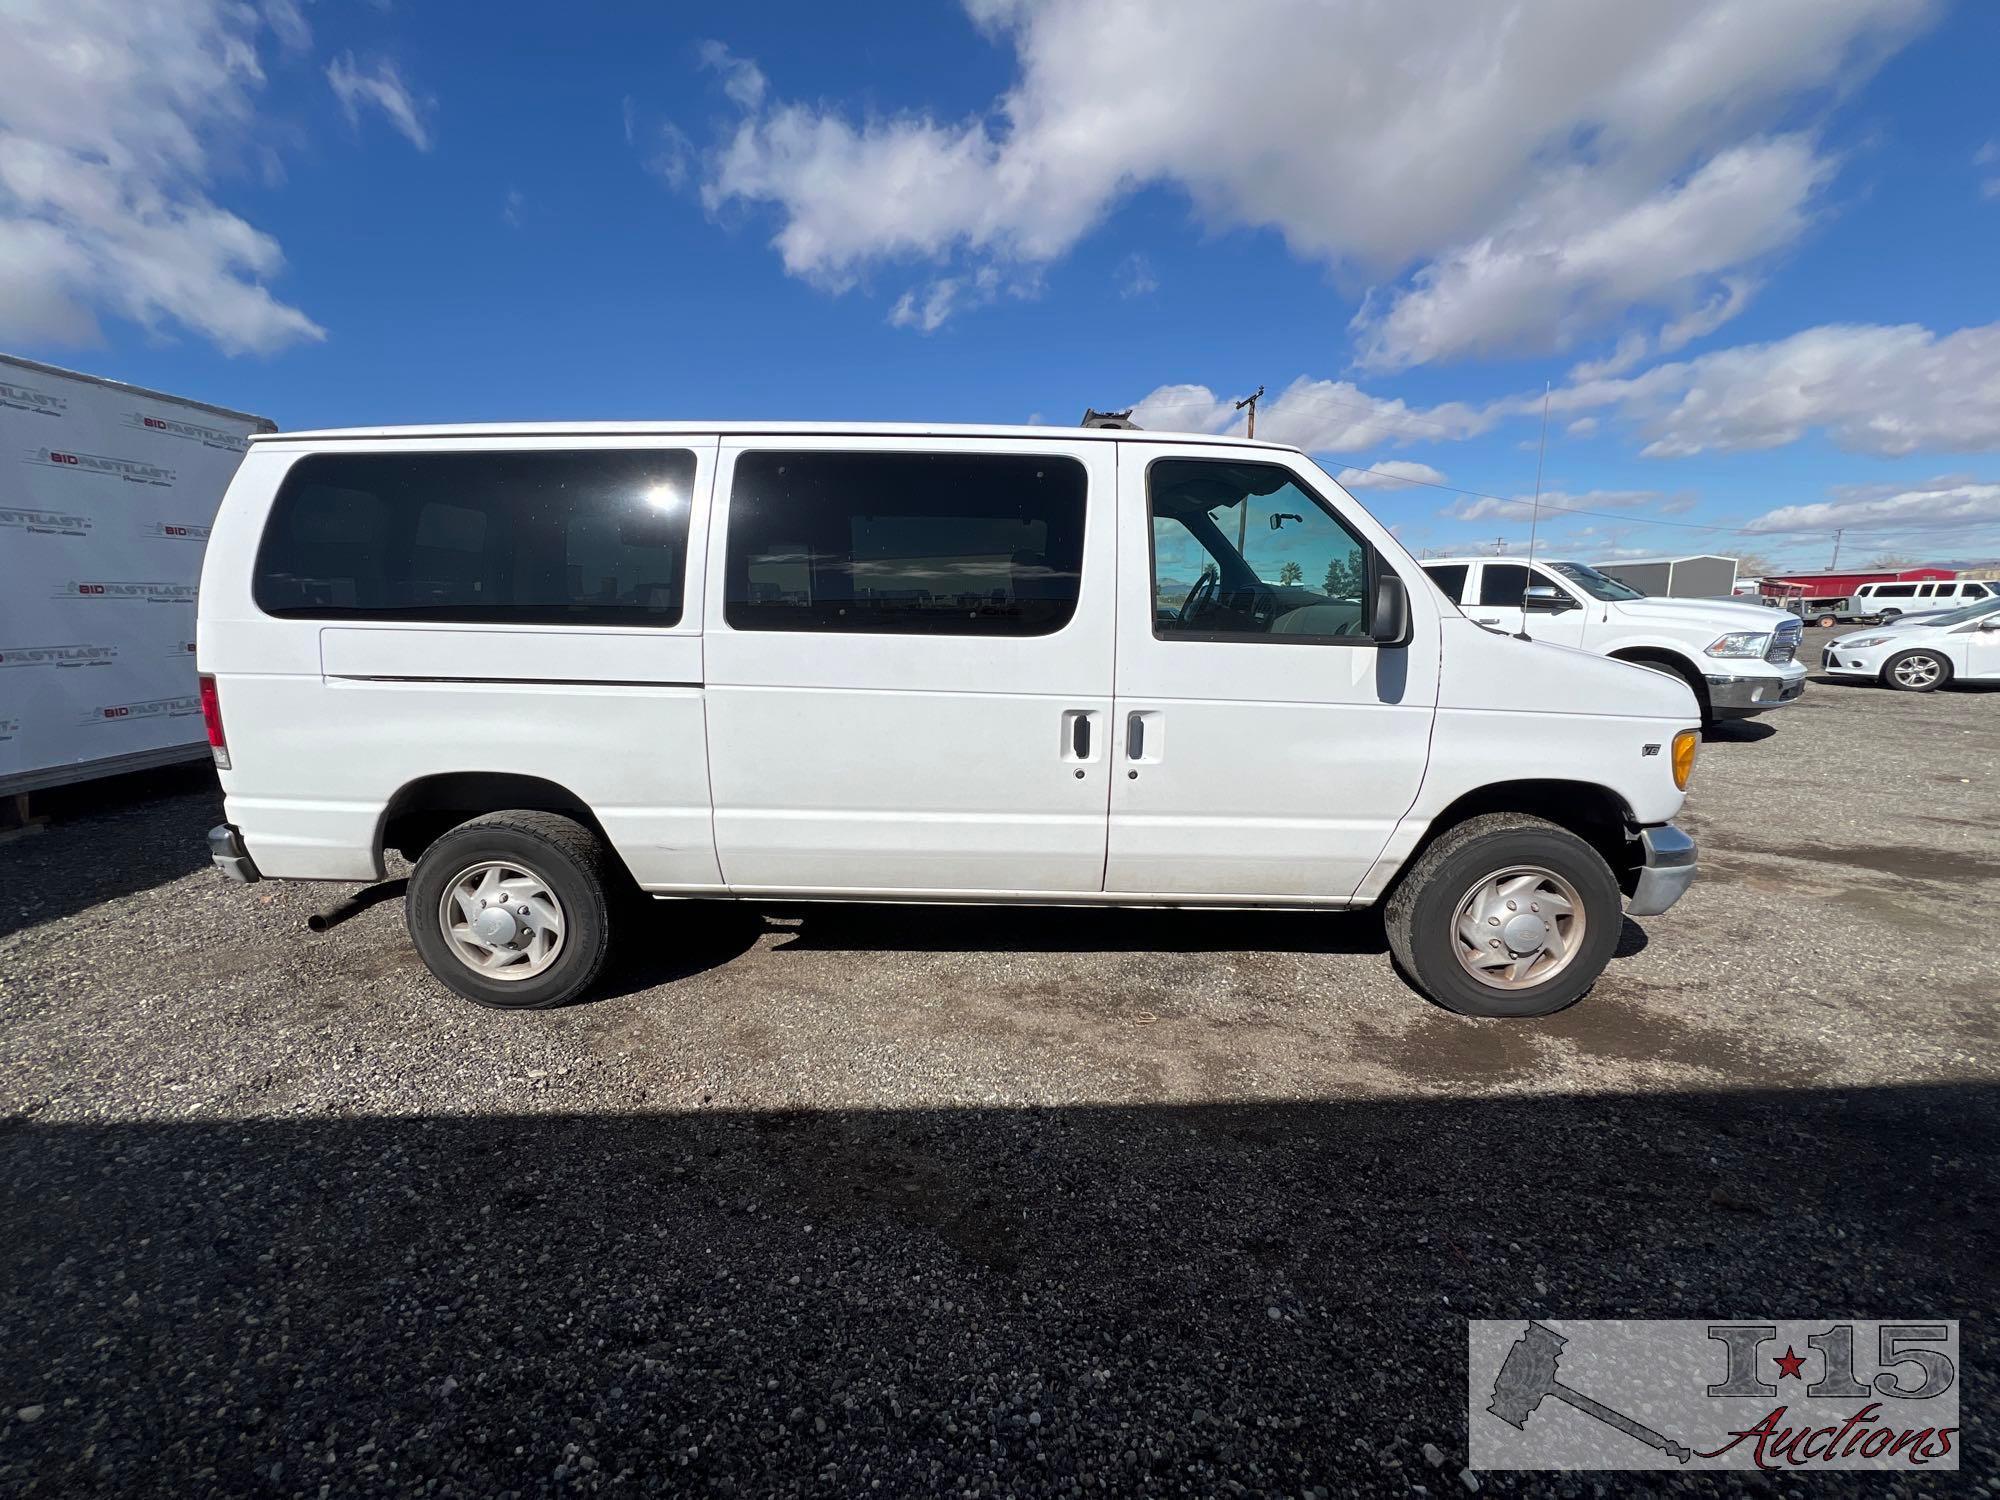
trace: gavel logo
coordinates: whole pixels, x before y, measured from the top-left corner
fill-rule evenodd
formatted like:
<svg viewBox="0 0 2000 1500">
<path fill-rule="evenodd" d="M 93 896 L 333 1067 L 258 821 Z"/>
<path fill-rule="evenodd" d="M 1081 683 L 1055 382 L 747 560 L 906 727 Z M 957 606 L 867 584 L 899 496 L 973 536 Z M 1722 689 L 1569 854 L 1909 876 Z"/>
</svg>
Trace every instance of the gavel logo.
<svg viewBox="0 0 2000 1500">
<path fill-rule="evenodd" d="M 1532 1320 L 1523 1336 L 1511 1346 L 1496 1377 L 1488 1411 L 1518 1429 L 1525 1430 L 1525 1422 L 1545 1396 L 1552 1396 L 1580 1411 L 1686 1464 L 1693 1450 L 1564 1385 L 1556 1379 L 1558 1361 L 1567 1338 Z"/>
</svg>

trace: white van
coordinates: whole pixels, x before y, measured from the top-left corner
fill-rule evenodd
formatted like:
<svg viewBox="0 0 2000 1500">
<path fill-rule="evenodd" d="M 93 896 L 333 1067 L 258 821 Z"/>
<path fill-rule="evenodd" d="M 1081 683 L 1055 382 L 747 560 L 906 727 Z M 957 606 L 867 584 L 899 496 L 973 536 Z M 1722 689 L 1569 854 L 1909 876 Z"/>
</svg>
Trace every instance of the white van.
<svg viewBox="0 0 2000 1500">
<path fill-rule="evenodd" d="M 1695 692 L 1705 721 L 1746 718 L 1795 702 L 1804 692 L 1808 669 L 1795 659 L 1804 626 L 1797 616 L 1730 599 L 1652 597 L 1582 562 L 1469 556 L 1427 559 L 1421 564 L 1431 581 L 1476 622 L 1505 632 L 1590 651 L 1680 677 Z"/>
<path fill-rule="evenodd" d="M 1694 844 L 1674 826 L 1699 739 L 1689 690 L 1658 674 L 1480 629 L 1442 599 L 1391 535 L 1300 451 L 1266 444 L 1136 431 L 784 424 L 584 424 L 281 434 L 255 441 L 215 521 L 199 595 L 198 664 L 229 820 L 210 835 L 215 862 L 234 879 L 379 880 L 391 848 L 416 862 L 406 901 L 409 932 L 432 972 L 458 994 L 492 1007 L 554 1006 L 589 986 L 636 890 L 655 897 L 1315 908 L 1385 904 L 1389 944 L 1416 985 L 1445 1006 L 1474 1015 L 1543 1015 L 1587 991 L 1619 940 L 1622 893 L 1636 916 L 1665 912 L 1694 876 Z"/>
<path fill-rule="evenodd" d="M 1854 591 L 1848 618 L 1877 618 L 1887 621 L 1903 615 L 1953 610 L 2000 595 L 2000 585 L 1972 580 L 1941 580 L 1864 583 Z"/>
</svg>

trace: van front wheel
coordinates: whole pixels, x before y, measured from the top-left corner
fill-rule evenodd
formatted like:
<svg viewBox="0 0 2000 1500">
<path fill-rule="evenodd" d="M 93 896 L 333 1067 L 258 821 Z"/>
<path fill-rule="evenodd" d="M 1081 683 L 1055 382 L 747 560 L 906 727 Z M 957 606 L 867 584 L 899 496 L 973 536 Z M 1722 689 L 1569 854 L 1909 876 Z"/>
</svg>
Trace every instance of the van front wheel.
<svg viewBox="0 0 2000 1500">
<path fill-rule="evenodd" d="M 1603 856 L 1584 840 L 1551 822 L 1523 814 L 1501 813 L 1474 817 L 1448 831 L 1428 848 L 1392 894 L 1383 914 L 1390 946 L 1401 967 L 1423 993 L 1455 1013 L 1484 1017 L 1537 1017 L 1563 1009 L 1589 991 L 1614 952 L 1623 920 L 1619 887 Z"/>
<path fill-rule="evenodd" d="M 609 856 L 596 836 L 572 819 L 544 812 L 518 810 L 492 813 L 459 825 L 432 842 L 418 862 L 406 895 L 406 921 L 415 946 L 433 976 L 459 995 L 492 1009 L 542 1009 L 561 1004 L 586 990 L 602 969 L 609 946 L 612 883 Z"/>
</svg>

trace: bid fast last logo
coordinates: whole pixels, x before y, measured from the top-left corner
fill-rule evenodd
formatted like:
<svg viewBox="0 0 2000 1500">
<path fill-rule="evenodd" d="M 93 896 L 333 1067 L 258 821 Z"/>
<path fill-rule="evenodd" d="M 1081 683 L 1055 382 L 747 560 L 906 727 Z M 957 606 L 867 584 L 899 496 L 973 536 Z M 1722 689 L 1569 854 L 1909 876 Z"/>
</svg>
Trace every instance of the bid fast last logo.
<svg viewBox="0 0 2000 1500">
<path fill-rule="evenodd" d="M 89 473 L 115 478 L 125 482 L 172 488 L 176 480 L 176 471 L 158 465 L 112 456 L 52 448 L 30 449 L 28 461 L 42 466 L 79 474 Z"/>
<path fill-rule="evenodd" d="M 53 596 L 60 599 L 121 600 L 155 603 L 194 603 L 197 596 L 196 584 L 158 581 L 66 580 L 55 587 Z"/>
<path fill-rule="evenodd" d="M 79 715 L 80 724 L 115 724 L 156 719 L 198 716 L 201 712 L 199 699 L 193 695 L 95 707 Z"/>
</svg>

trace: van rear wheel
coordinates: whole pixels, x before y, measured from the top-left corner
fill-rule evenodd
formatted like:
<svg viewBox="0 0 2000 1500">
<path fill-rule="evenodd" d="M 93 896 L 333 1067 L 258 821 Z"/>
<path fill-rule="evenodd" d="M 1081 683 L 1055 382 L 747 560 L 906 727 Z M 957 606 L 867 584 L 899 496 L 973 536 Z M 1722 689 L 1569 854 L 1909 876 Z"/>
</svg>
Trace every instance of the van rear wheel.
<svg viewBox="0 0 2000 1500">
<path fill-rule="evenodd" d="M 1447 1008 L 1468 1016 L 1525 1018 L 1552 1014 L 1582 997 L 1599 977 L 1616 946 L 1623 919 L 1619 885 L 1600 852 L 1559 825 L 1524 814 L 1500 813 L 1477 816 L 1445 832 L 1416 862 L 1386 904 L 1385 925 L 1393 954 L 1420 991 Z"/>
<path fill-rule="evenodd" d="M 585 991 L 602 969 L 609 948 L 613 889 L 610 858 L 599 838 L 574 820 L 545 812 L 516 810 L 492 813 L 458 825 L 432 842 L 418 861 L 406 895 L 406 921 L 415 946 L 434 977 L 456 993 L 485 1007 L 505 1009 L 542 1009 L 559 1005 Z"/>
</svg>

